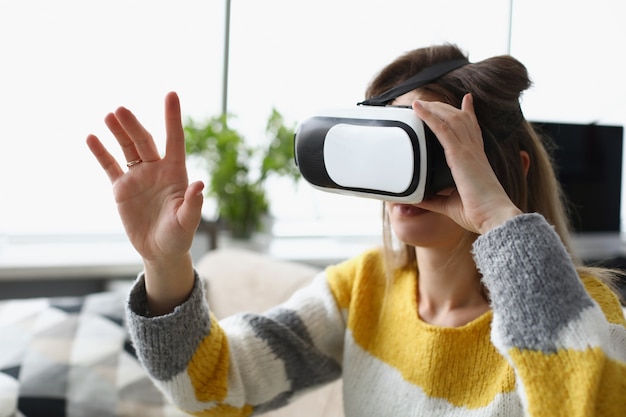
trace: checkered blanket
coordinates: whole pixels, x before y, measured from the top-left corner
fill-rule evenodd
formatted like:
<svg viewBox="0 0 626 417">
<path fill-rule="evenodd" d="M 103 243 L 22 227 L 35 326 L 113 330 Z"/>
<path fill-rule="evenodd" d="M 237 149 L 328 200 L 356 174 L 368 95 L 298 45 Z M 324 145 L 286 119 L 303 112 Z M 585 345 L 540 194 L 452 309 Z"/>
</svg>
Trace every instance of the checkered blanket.
<svg viewBox="0 0 626 417">
<path fill-rule="evenodd" d="M 60 298 L 46 298 L 0 301 L 0 417 L 10 416 L 21 417 L 63 417 L 164 416 L 170 417 L 186 415 L 171 406 L 151 382 L 137 360 L 124 325 L 124 292 L 103 292 L 82 297 Z"/>
</svg>

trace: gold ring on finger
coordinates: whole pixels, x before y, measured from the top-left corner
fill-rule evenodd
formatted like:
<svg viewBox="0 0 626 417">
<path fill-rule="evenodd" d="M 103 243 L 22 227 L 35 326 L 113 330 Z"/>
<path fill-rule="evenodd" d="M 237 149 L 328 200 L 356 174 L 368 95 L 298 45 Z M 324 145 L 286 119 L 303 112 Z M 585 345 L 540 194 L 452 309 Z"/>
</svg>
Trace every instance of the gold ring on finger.
<svg viewBox="0 0 626 417">
<path fill-rule="evenodd" d="M 141 158 L 138 158 L 127 162 L 127 167 L 131 167 L 140 164 L 142 162 L 143 162 Z"/>
</svg>

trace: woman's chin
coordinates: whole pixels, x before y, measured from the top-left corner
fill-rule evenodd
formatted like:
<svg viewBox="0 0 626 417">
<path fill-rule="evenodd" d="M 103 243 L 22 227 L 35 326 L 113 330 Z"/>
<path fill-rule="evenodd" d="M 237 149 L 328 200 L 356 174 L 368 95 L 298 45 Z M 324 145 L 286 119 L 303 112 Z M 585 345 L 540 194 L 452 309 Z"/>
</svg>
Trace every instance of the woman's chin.
<svg viewBox="0 0 626 417">
<path fill-rule="evenodd" d="M 394 203 L 388 207 L 391 226 L 397 238 L 408 245 L 420 247 L 432 247 L 444 245 L 446 246 L 457 244 L 463 229 L 446 216 L 418 207 L 414 205 Z"/>
</svg>

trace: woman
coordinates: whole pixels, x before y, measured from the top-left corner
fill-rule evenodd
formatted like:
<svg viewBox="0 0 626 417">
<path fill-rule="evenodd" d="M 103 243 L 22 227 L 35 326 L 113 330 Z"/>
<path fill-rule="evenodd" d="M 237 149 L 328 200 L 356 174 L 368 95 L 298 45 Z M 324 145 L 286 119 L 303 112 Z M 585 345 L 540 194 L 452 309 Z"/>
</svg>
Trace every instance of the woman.
<svg viewBox="0 0 626 417">
<path fill-rule="evenodd" d="M 94 135 L 88 138 L 89 147 L 111 179 L 118 208 L 130 240 L 143 258 L 145 267 L 129 296 L 128 319 L 137 352 L 153 379 L 183 410 L 203 416 L 246 416 L 282 406 L 299 393 L 342 376 L 344 383 L 344 406 L 346 416 L 488 416 L 623 415 L 626 405 L 626 324 L 616 295 L 608 288 L 605 271 L 578 268 L 570 255 L 567 223 L 548 155 L 518 106 L 520 95 L 530 84 L 524 65 L 509 56 L 497 57 L 471 64 L 455 46 L 446 45 L 410 51 L 382 70 L 367 90 L 368 104 L 410 105 L 441 142 L 456 185 L 416 205 L 385 203 L 386 250 L 373 250 L 326 270 L 284 304 L 261 315 L 240 315 L 216 322 L 204 300 L 202 283 L 194 272 L 189 250 L 200 216 L 202 183 L 187 184 L 179 102 L 173 92 L 166 97 L 167 149 L 162 159 L 149 135 L 130 112 L 122 107 L 104 119 L 129 160 L 126 173 Z M 393 250 L 394 238 L 401 242 L 401 250 Z"/>
</svg>

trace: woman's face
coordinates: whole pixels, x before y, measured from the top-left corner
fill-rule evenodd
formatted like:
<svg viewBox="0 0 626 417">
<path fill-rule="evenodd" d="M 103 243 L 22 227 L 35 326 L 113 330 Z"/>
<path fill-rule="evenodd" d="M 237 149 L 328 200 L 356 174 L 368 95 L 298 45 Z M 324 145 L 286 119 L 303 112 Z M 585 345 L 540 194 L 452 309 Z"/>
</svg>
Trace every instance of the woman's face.
<svg viewBox="0 0 626 417">
<path fill-rule="evenodd" d="M 385 207 L 388 213 L 391 226 L 398 239 L 407 244 L 418 247 L 447 248 L 455 248 L 465 233 L 464 229 L 447 216 L 429 211 L 409 204 L 386 202 Z M 411 106 L 416 99 L 431 101 L 438 100 L 433 94 L 417 90 L 405 94 L 395 99 L 391 104 L 396 105 L 406 105 Z"/>
</svg>

